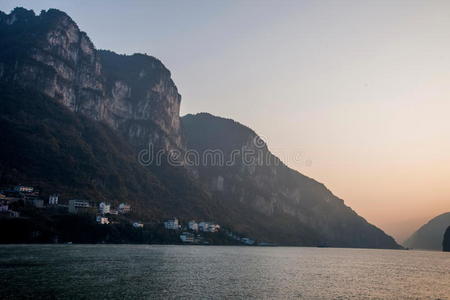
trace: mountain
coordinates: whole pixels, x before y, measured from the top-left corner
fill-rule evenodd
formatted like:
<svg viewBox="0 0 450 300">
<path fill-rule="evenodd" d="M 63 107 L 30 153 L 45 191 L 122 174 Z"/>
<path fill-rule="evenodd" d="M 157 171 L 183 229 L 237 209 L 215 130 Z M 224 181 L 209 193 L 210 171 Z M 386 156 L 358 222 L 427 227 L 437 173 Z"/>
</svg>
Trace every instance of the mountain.
<svg viewBox="0 0 450 300">
<path fill-rule="evenodd" d="M 214 163 L 209 159 L 193 166 L 195 175 L 207 190 L 227 206 L 239 212 L 239 216 L 251 219 L 254 214 L 260 216 L 262 224 L 258 226 L 247 226 L 241 221 L 238 228 L 256 237 L 262 231 L 276 241 L 288 239 L 293 243 L 328 245 L 339 247 L 356 247 L 393 248 L 397 246 L 394 240 L 359 216 L 340 199 L 333 195 L 324 185 L 289 168 L 270 152 L 267 146 L 254 131 L 232 120 L 216 117 L 206 113 L 188 115 L 182 118 L 182 127 L 187 143 L 187 148 L 199 154 L 200 159 L 212 157 L 211 153 L 223 155 L 222 162 L 218 157 Z M 285 236 L 279 236 L 282 231 Z M 300 229 L 303 234 L 298 234 Z"/>
<path fill-rule="evenodd" d="M 212 217 L 208 206 L 214 207 L 208 197 L 186 174 L 182 169 L 162 165 L 155 168 L 146 168 L 136 161 L 136 151 L 150 143 L 161 149 L 176 149 L 181 146 L 179 131 L 179 108 L 181 97 L 170 77 L 170 73 L 159 60 L 149 56 L 138 54 L 126 56 L 107 51 L 98 51 L 87 36 L 66 13 L 53 9 L 44 11 L 39 15 L 22 8 L 16 8 L 8 15 L 0 11 L 0 61 L 1 97 L 0 114 L 2 146 L 0 150 L 0 183 L 4 185 L 22 183 L 37 185 L 47 193 L 58 192 L 64 197 L 82 197 L 115 203 L 122 202 L 131 202 L 144 217 L 170 217 L 174 214 L 189 217 L 197 216 Z"/>
<path fill-rule="evenodd" d="M 169 71 L 158 59 L 144 54 L 121 55 L 105 50 L 97 50 L 89 38 L 66 13 L 51 8 L 38 14 L 22 8 L 16 8 L 9 15 L 0 11 L 0 136 L 2 143 L 0 150 L 0 185 L 4 186 L 21 183 L 36 185 L 45 193 L 59 192 L 63 199 L 79 197 L 114 203 L 127 202 L 133 204 L 135 214 L 142 220 L 159 221 L 175 215 L 185 221 L 192 218 L 215 221 L 227 228 L 255 239 L 287 245 L 317 245 L 343 247 L 400 248 L 393 239 L 359 216 L 321 184 L 287 167 L 268 151 L 267 147 L 252 130 L 234 121 L 203 114 L 179 117 L 181 97 Z M 192 164 L 191 157 L 201 153 L 216 161 L 217 149 L 225 157 L 242 148 L 251 150 L 255 153 L 238 153 L 232 165 Z M 143 152 L 152 159 L 144 161 Z"/>
<path fill-rule="evenodd" d="M 450 252 L 450 225 L 446 230 L 444 236 L 442 244 L 442 247 L 443 251 L 448 252 Z"/>
<path fill-rule="evenodd" d="M 25 87 L 37 90 L 56 100 L 72 111 L 81 113 L 94 120 L 102 121 L 132 138 L 144 139 L 168 148 L 179 146 L 179 109 L 181 98 L 174 83 L 170 77 L 170 73 L 158 59 L 138 53 L 132 56 L 118 55 L 109 51 L 98 51 L 85 33 L 80 31 L 77 25 L 66 13 L 53 9 L 43 11 L 37 16 L 31 11 L 21 8 L 17 8 L 8 15 L 0 12 L 0 77 L 4 83 L 18 83 Z"/>
<path fill-rule="evenodd" d="M 5 86 L 1 83 L 0 127 L 2 146 L 0 150 L 0 182 L 4 185 L 13 185 L 19 183 L 25 183 L 38 186 L 46 194 L 57 192 L 65 198 L 84 198 L 115 203 L 129 202 L 144 220 L 155 218 L 170 217 L 174 214 L 182 216 L 213 217 L 206 209 L 213 204 L 200 188 L 195 189 L 195 184 L 181 169 L 162 166 L 152 170 L 143 166 L 136 161 L 135 151 L 128 141 L 107 125 L 101 122 L 94 121 L 81 114 L 74 113 L 46 95 L 18 87 Z"/>
<path fill-rule="evenodd" d="M 448 212 L 435 217 L 427 223 L 422 226 L 407 239 L 403 244 L 405 247 L 417 249 L 438 250 L 442 250 L 442 242 L 445 231 L 450 224 L 450 212 Z"/>
</svg>

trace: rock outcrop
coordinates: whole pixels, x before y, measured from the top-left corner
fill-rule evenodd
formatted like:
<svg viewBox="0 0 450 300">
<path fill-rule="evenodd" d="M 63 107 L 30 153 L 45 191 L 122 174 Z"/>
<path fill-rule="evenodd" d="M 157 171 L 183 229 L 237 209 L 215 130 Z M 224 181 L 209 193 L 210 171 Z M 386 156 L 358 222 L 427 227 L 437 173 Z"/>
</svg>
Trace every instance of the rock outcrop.
<svg viewBox="0 0 450 300">
<path fill-rule="evenodd" d="M 168 151 L 181 148 L 179 109 L 181 98 L 167 68 L 156 58 L 144 54 L 121 55 L 108 51 L 97 50 L 88 37 L 67 14 L 55 9 L 43 10 L 38 16 L 31 10 L 16 8 L 10 14 L 0 13 L 0 134 L 3 145 L 0 152 L 0 184 L 24 182 L 59 191 L 65 197 L 87 197 L 98 201 L 129 202 L 141 210 L 142 219 L 171 217 L 175 215 L 186 218 L 211 216 L 211 205 L 206 202 L 207 196 L 184 171 L 165 165 L 144 167 L 136 160 L 137 151 L 151 143 L 154 147 Z"/>
<path fill-rule="evenodd" d="M 140 54 L 128 55 L 119 55 L 109 51 L 98 51 L 85 33 L 80 30 L 75 22 L 66 13 L 53 9 L 43 11 L 38 16 L 32 11 L 21 8 L 17 8 L 9 14 L 0 13 L 0 81 L 22 85 L 43 93 L 57 100 L 72 111 L 81 113 L 94 120 L 101 121 L 116 129 L 136 143 L 143 144 L 151 142 L 159 147 L 170 149 L 180 147 L 179 122 L 179 111 L 181 98 L 171 78 L 171 74 L 157 58 Z"/>
</svg>

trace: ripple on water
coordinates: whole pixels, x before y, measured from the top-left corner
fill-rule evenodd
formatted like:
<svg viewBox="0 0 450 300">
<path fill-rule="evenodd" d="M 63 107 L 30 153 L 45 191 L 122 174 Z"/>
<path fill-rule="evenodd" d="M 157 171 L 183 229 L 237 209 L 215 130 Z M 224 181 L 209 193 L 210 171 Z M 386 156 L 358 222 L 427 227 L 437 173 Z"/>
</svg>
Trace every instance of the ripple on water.
<svg viewBox="0 0 450 300">
<path fill-rule="evenodd" d="M 450 257 L 449 253 L 417 251 L 316 248 L 275 247 L 166 246 L 132 245 L 0 245 L 0 291 L 3 298 L 23 297 L 44 298 L 99 298 L 130 299 L 141 298 L 274 298 L 335 299 L 450 299 Z"/>
</svg>

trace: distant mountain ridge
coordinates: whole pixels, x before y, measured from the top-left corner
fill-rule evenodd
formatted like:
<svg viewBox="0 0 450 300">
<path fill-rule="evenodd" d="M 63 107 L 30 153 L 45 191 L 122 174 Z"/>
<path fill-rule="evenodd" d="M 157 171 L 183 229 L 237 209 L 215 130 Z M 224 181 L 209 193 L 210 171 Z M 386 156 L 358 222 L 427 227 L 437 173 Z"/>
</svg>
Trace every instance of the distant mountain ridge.
<svg viewBox="0 0 450 300">
<path fill-rule="evenodd" d="M 175 216 L 187 221 L 191 218 L 213 220 L 228 228 L 259 240 L 286 245 L 393 248 L 400 248 L 393 239 L 359 216 L 321 184 L 285 166 L 272 155 L 254 131 L 236 122 L 207 114 L 189 115 L 180 119 L 179 112 L 181 98 L 169 72 L 158 59 L 143 54 L 121 55 L 105 50 L 97 50 L 88 37 L 66 13 L 53 9 L 42 11 L 40 15 L 22 8 L 17 8 L 9 14 L 0 12 L 0 136 L 5 146 L 0 147 L 0 184 L 35 183 L 50 193 L 58 190 L 64 198 L 77 196 L 116 203 L 123 201 L 131 203 L 142 220 L 151 219 L 159 220 Z M 267 164 L 257 166 L 237 162 L 230 166 L 190 165 L 183 160 L 184 166 L 178 167 L 166 162 L 159 165 L 144 166 L 136 160 L 137 154 L 150 144 L 168 156 L 174 150 L 183 154 L 190 150 L 201 152 L 207 149 L 218 149 L 228 156 L 233 150 L 247 147 L 268 158 Z"/>
<path fill-rule="evenodd" d="M 435 217 L 423 225 L 408 238 L 403 244 L 405 247 L 417 249 L 438 250 L 442 250 L 442 243 L 444 236 L 445 231 L 450 224 L 450 212 L 447 212 Z"/>
</svg>

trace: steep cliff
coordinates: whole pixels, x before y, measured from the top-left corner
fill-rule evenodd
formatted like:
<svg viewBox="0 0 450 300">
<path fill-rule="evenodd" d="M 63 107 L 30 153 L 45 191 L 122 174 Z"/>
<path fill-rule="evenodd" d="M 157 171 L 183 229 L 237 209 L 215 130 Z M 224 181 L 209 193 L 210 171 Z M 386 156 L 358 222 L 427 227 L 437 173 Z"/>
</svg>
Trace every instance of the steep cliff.
<svg viewBox="0 0 450 300">
<path fill-rule="evenodd" d="M 193 172 L 208 190 L 227 207 L 231 207 L 250 219 L 255 215 L 263 216 L 265 220 L 262 224 L 270 224 L 272 231 L 289 235 L 292 242 L 343 247 L 368 247 L 397 248 L 398 246 L 393 239 L 358 215 L 341 200 L 332 194 L 324 185 L 289 168 L 270 153 L 265 143 L 250 129 L 232 120 L 225 119 L 204 113 L 195 115 L 188 115 L 182 118 L 182 126 L 189 149 L 198 154 L 198 162 L 191 161 Z M 240 222 L 242 230 L 258 236 L 258 229 L 245 225 L 245 218 L 241 218 Z M 272 241 L 279 241 L 280 235 L 272 234 Z M 309 236 L 304 236 L 305 232 L 310 232 Z"/>
<path fill-rule="evenodd" d="M 209 198 L 182 169 L 163 165 L 156 168 L 147 168 L 138 163 L 134 147 L 122 136 L 105 123 L 95 121 L 81 114 L 73 113 L 54 99 L 36 91 L 16 86 L 0 84 L 0 188 L 20 183 L 38 186 L 45 196 L 57 192 L 64 201 L 73 198 L 83 198 L 98 202 L 106 201 L 116 205 L 121 202 L 129 202 L 134 209 L 134 214 L 142 220 L 158 221 L 175 216 L 187 218 L 197 217 L 214 218 L 214 211 L 219 210 Z"/>
<path fill-rule="evenodd" d="M 155 148 L 177 149 L 181 146 L 179 131 L 179 107 L 181 98 L 169 72 L 160 61 L 150 56 L 138 54 L 126 56 L 107 51 L 98 51 L 85 33 L 80 31 L 76 23 L 66 13 L 53 9 L 36 14 L 32 11 L 17 7 L 10 14 L 0 13 L 0 95 L 1 107 L 0 111 L 2 147 L 0 153 L 0 184 L 28 183 L 38 185 L 48 192 L 60 192 L 63 197 L 87 197 L 91 199 L 116 203 L 120 201 L 133 203 L 144 218 L 184 217 L 209 216 L 214 205 L 183 169 L 164 164 L 156 166 L 144 167 L 136 161 L 137 151 L 151 143 Z"/>
<path fill-rule="evenodd" d="M 145 121 L 152 121 L 169 139 L 166 145 L 169 150 L 170 145 L 181 146 L 179 130 L 180 126 L 179 114 L 181 98 L 173 81 L 170 73 L 161 62 L 153 57 L 141 54 L 127 55 L 118 55 L 112 51 L 97 51 L 100 57 L 106 82 L 107 91 L 111 91 L 111 107 L 108 118 L 114 120 L 115 127 L 132 139 L 136 143 L 148 142 L 145 137 L 151 136 L 150 141 L 154 141 L 158 139 L 153 129 L 149 131 Z"/>
<path fill-rule="evenodd" d="M 139 144 L 151 143 L 167 149 L 180 147 L 179 130 L 179 109 L 181 98 L 169 72 L 160 61 L 151 56 L 136 54 L 131 56 L 119 55 L 109 51 L 97 51 L 87 35 L 79 29 L 76 23 L 66 13 L 53 9 L 43 11 L 38 16 L 31 11 L 21 8 L 17 8 L 9 14 L 0 13 L 0 79 L 6 83 L 13 83 L 37 90 L 56 100 L 74 112 L 79 112 L 91 119 L 104 122 Z"/>
<path fill-rule="evenodd" d="M 63 12 L 51 9 L 36 15 L 31 11 L 18 8 L 8 14 L 0 12 L 0 137 L 3 143 L 0 149 L 0 185 L 20 183 L 35 184 L 48 192 L 60 192 L 63 197 L 85 197 L 98 201 L 118 202 L 123 201 L 132 203 L 140 218 L 157 220 L 177 216 L 186 220 L 190 218 L 213 220 L 233 230 L 259 240 L 289 245 L 314 245 L 356 247 L 399 248 L 397 244 L 380 230 L 366 222 L 321 184 L 285 166 L 268 151 L 267 147 L 252 130 L 233 121 L 202 114 L 184 117 L 180 123 L 179 112 L 181 98 L 169 72 L 158 59 L 143 54 L 119 55 L 109 51 L 97 50 L 86 34 L 80 31 L 75 22 Z M 185 167 L 177 167 L 163 158 L 160 163 L 145 166 L 137 161 L 138 153 L 150 144 L 157 150 L 166 150 L 162 155 L 168 157 L 171 150 L 180 151 Z M 190 165 L 190 155 L 218 148 L 227 158 L 243 147 L 254 154 L 249 157 L 240 152 L 231 165 L 202 163 Z M 216 160 L 215 153 L 208 153 L 208 159 Z"/>
</svg>

